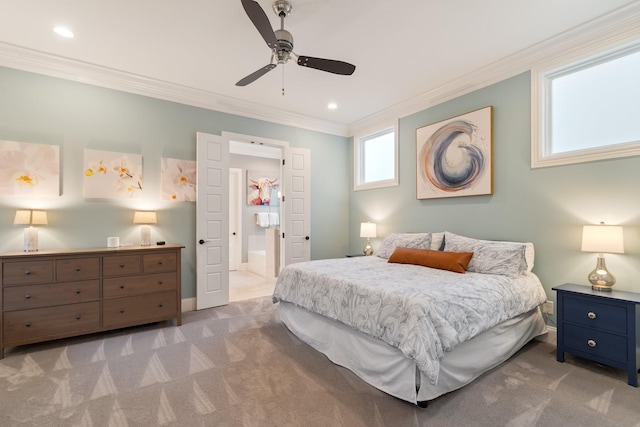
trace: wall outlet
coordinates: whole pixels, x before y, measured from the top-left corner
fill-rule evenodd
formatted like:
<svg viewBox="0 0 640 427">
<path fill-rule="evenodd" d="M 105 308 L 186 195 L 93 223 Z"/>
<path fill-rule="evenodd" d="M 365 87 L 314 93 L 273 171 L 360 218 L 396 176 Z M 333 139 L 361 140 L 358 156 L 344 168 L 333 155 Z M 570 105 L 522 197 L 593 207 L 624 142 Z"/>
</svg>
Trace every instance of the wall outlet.
<svg viewBox="0 0 640 427">
<path fill-rule="evenodd" d="M 549 314 L 553 315 L 554 313 L 554 302 L 552 301 L 546 300 L 542 305 L 542 312 L 545 314 Z"/>
</svg>

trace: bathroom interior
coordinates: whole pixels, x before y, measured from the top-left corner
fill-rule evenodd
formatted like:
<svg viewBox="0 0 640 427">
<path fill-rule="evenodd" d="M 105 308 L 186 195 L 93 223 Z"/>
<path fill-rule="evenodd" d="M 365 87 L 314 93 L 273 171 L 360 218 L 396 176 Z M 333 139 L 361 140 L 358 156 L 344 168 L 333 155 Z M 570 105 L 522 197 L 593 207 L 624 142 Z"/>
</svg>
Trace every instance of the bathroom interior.
<svg viewBox="0 0 640 427">
<path fill-rule="evenodd" d="M 280 267 L 280 223 L 281 217 L 280 206 L 280 150 L 259 150 L 254 146 L 253 150 L 239 154 L 232 152 L 230 156 L 230 235 L 230 264 L 230 300 L 238 300 L 270 295 L 273 290 Z"/>
</svg>

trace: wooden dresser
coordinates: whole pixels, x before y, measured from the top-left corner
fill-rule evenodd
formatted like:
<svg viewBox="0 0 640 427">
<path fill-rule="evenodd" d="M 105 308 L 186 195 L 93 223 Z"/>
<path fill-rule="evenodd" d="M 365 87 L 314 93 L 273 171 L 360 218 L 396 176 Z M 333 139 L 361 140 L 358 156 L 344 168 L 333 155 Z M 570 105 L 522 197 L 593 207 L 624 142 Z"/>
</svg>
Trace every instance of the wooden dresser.
<svg viewBox="0 0 640 427">
<path fill-rule="evenodd" d="M 9 252 L 0 254 L 0 304 L 2 311 L 0 322 L 0 359 L 4 357 L 5 348 L 171 319 L 176 319 L 177 325 L 181 325 L 181 250 L 183 245 L 173 244 L 159 246 L 56 250 L 33 252 Z"/>
</svg>

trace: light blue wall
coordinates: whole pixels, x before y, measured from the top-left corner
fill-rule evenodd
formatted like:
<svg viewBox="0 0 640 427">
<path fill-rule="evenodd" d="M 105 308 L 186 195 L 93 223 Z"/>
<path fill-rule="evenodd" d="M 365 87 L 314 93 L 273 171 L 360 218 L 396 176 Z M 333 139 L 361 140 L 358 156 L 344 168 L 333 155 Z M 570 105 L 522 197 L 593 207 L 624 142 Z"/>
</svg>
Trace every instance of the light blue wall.
<svg viewBox="0 0 640 427">
<path fill-rule="evenodd" d="M 582 225 L 604 223 L 624 225 L 625 255 L 606 255 L 608 267 L 618 279 L 616 289 L 640 292 L 640 242 L 638 238 L 640 210 L 640 157 L 627 158 L 532 170 L 530 166 L 531 113 L 530 100 L 530 74 L 526 73 L 401 119 L 399 125 L 399 187 L 352 192 L 350 199 L 350 252 L 359 252 L 364 244 L 358 233 L 360 222 L 368 220 L 378 223 L 378 236 L 383 237 L 390 232 L 435 231 L 446 230 L 471 237 L 534 242 L 536 250 L 535 273 L 541 278 L 549 299 L 556 300 L 551 287 L 566 282 L 588 284 L 586 276 L 595 266 L 596 254 L 580 252 Z M 485 107 L 493 105 L 494 153 L 494 195 L 425 200 L 416 200 L 416 128 Z M 374 249 L 380 244 L 381 238 L 374 240 Z"/>
<path fill-rule="evenodd" d="M 311 255 L 314 259 L 343 256 L 348 246 L 348 205 L 349 143 L 345 138 L 140 96 L 50 77 L 0 67 L 0 140 L 5 140 L 56 145 L 60 147 L 62 196 L 53 198 L 0 197 L 0 252 L 22 250 L 22 231 L 12 226 L 15 208 L 42 208 L 48 210 L 49 226 L 40 228 L 40 245 L 42 249 L 105 247 L 107 236 L 119 236 L 121 241 L 139 243 L 139 229 L 131 223 L 135 209 L 153 209 L 158 211 L 158 224 L 152 228 L 152 239 L 184 244 L 183 259 L 183 298 L 195 296 L 195 204 L 184 202 L 164 202 L 160 200 L 160 157 L 196 159 L 196 131 L 217 134 L 225 131 L 287 141 L 294 147 L 302 147 L 311 149 L 312 200 Z M 83 195 L 83 157 L 85 148 L 143 154 L 144 194 L 141 200 L 84 200 Z"/>
</svg>

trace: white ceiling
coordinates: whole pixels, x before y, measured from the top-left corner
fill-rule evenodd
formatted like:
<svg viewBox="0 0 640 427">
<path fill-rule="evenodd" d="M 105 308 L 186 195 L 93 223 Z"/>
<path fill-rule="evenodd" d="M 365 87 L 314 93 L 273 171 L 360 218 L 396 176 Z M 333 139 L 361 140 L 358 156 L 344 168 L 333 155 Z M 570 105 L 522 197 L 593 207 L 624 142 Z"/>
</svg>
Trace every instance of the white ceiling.
<svg viewBox="0 0 640 427">
<path fill-rule="evenodd" d="M 508 59 L 623 7 L 635 6 L 640 2 L 627 0 L 412 0 L 292 0 L 293 12 L 285 21 L 285 28 L 294 35 L 296 54 L 342 60 L 358 66 L 353 76 L 340 76 L 297 66 L 294 60 L 277 68 L 246 87 L 235 87 L 236 81 L 269 63 L 270 51 L 245 13 L 240 0 L 120 0 L 98 1 L 76 0 L 0 0 L 0 65 L 29 70 L 147 94 L 162 93 L 157 96 L 226 111 L 247 111 L 249 115 L 290 117 L 292 122 L 303 122 L 305 118 L 341 129 L 411 100 L 496 63 L 504 63 Z M 75 39 L 64 39 L 52 33 L 52 26 L 67 25 L 75 34 Z M 276 29 L 280 21 L 273 12 L 270 0 L 258 0 Z M 328 102 L 338 103 L 338 110 L 328 110 Z M 282 96 L 283 69 L 286 94 Z"/>
</svg>

